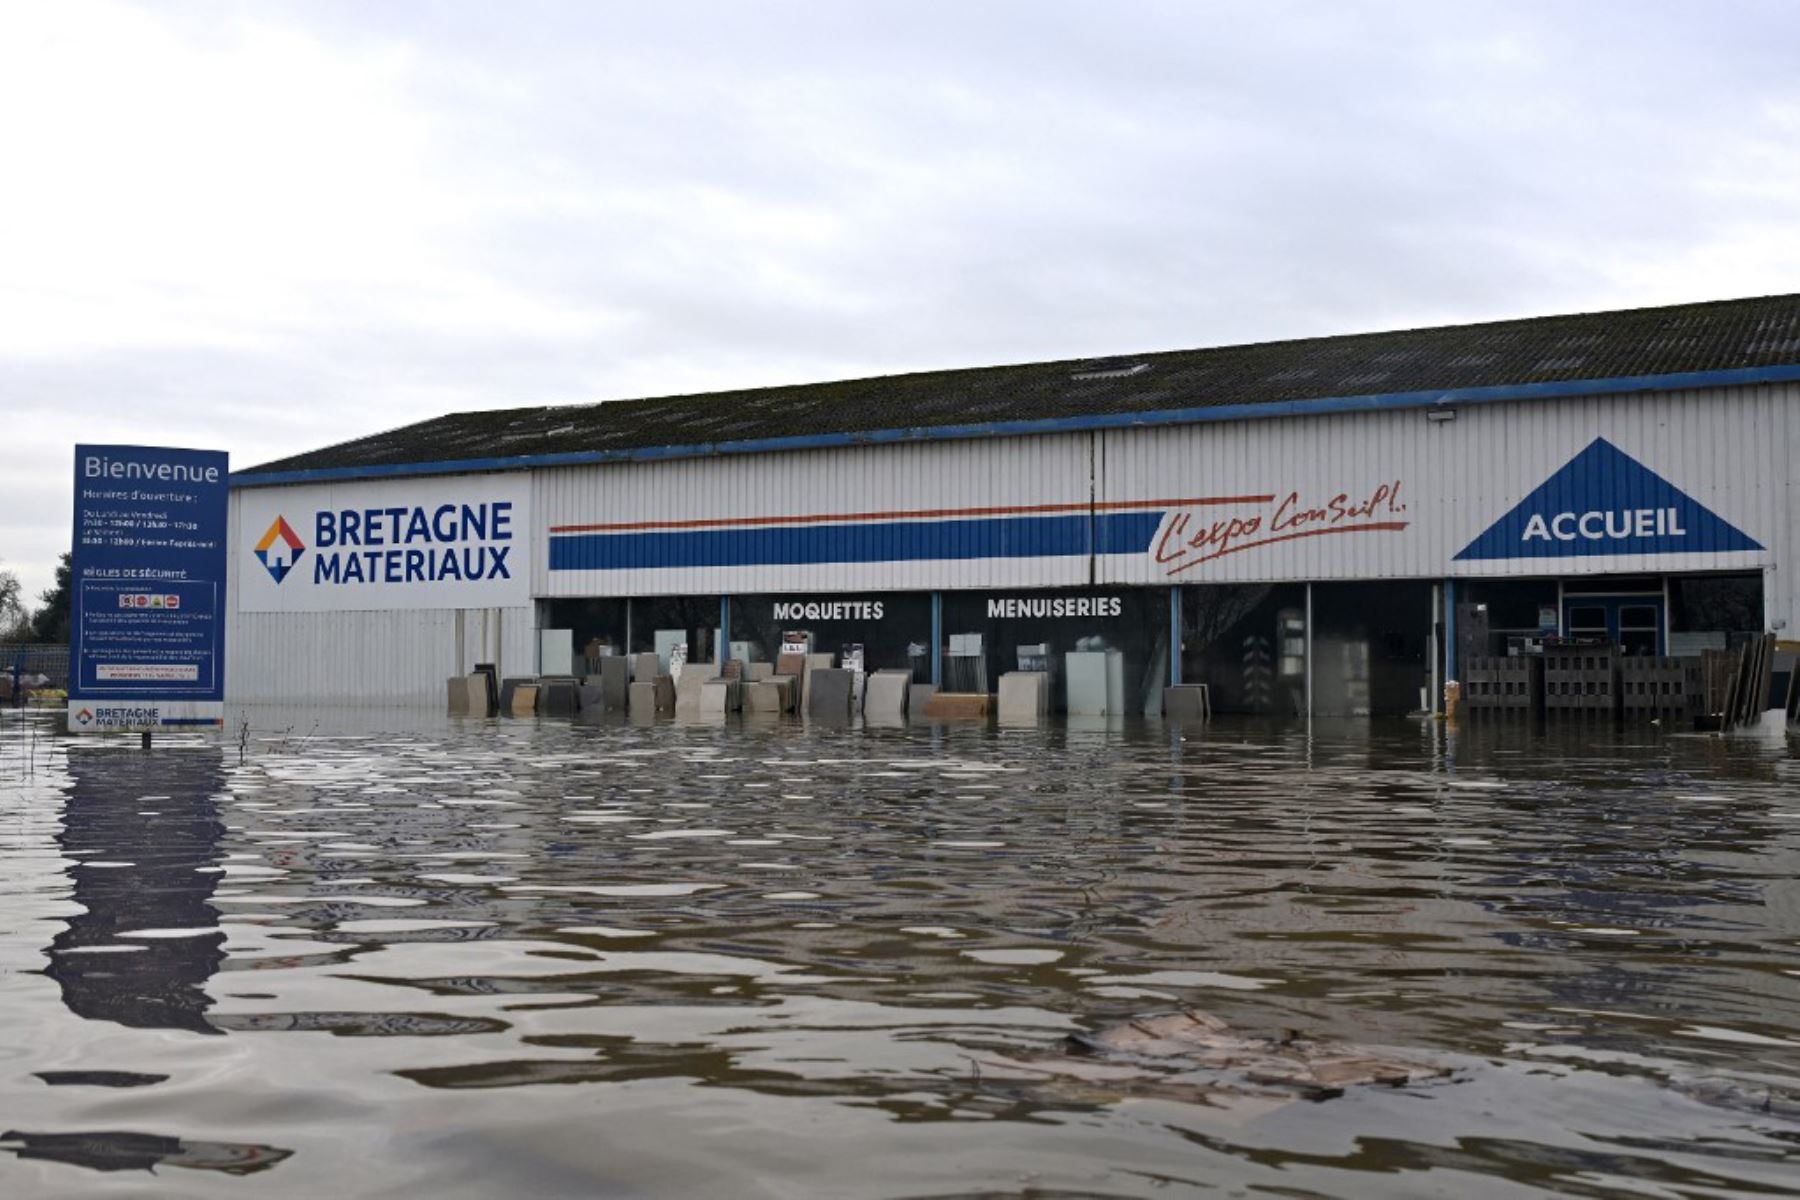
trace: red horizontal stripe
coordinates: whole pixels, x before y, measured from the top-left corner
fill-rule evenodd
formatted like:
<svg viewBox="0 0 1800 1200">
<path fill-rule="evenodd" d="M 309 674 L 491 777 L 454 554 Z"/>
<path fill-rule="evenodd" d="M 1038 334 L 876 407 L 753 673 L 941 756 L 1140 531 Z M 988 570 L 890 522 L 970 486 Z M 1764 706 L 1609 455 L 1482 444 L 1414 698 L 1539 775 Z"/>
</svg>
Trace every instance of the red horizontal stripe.
<svg viewBox="0 0 1800 1200">
<path fill-rule="evenodd" d="M 1003 506 L 815 514 L 788 516 L 741 517 L 563 525 L 549 527 L 550 534 L 728 527 L 757 525 L 770 526 L 905 519 L 971 517 L 1084 511 L 1090 508 L 1099 511 L 1169 508 L 1211 505 L 1269 503 L 1276 498 L 1272 495 L 1260 495 L 1119 501 L 1109 502 Z"/>
</svg>

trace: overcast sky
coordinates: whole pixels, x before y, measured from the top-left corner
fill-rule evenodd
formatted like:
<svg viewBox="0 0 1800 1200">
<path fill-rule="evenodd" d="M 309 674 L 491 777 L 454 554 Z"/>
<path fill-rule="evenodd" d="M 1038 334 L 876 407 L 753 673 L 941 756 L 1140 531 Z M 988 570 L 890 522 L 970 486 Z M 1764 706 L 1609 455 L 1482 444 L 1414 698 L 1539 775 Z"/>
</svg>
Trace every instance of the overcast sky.
<svg viewBox="0 0 1800 1200">
<path fill-rule="evenodd" d="M 751 3 L 91 3 L 0 0 L 0 560 L 36 595 L 69 540 L 72 446 L 77 440 L 223 448 L 238 468 L 454 410 L 570 402 L 1783 292 L 1800 290 L 1800 2 L 1697 2 L 1087 3 Z"/>
</svg>

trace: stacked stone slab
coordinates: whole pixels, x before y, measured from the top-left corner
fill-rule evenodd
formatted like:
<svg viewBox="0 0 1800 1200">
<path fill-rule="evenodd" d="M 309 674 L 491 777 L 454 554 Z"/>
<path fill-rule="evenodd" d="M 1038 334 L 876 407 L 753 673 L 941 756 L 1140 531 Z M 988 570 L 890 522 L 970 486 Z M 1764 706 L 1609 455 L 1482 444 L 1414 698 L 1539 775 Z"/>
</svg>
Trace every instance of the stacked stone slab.
<svg viewBox="0 0 1800 1200">
<path fill-rule="evenodd" d="M 929 696 L 924 705 L 923 716 L 929 720 L 985 719 L 990 714 L 992 697 L 987 693 L 951 693 L 939 691 Z"/>
<path fill-rule="evenodd" d="M 663 674 L 659 658 L 654 652 L 642 652 L 630 656 L 630 674 L 632 682 L 652 682 Z"/>
<path fill-rule="evenodd" d="M 1038 723 L 1049 711 L 1049 677 L 1046 672 L 1032 671 L 1015 671 L 1002 674 L 999 685 L 997 714 L 1002 722 Z"/>
<path fill-rule="evenodd" d="M 539 683 L 539 710 L 543 715 L 557 717 L 572 717 L 576 710 L 576 680 L 571 677 L 547 677 Z"/>
<path fill-rule="evenodd" d="M 587 677 L 585 682 L 590 685 L 598 685 L 600 692 L 600 708 L 611 711 L 623 711 L 628 703 L 627 692 L 630 680 L 630 662 L 622 656 L 601 656 L 596 661 L 597 671 Z"/>
<path fill-rule="evenodd" d="M 511 717 L 528 717 L 536 715 L 539 689 L 536 683 L 516 683 L 511 690 L 511 704 L 507 711 Z"/>
<path fill-rule="evenodd" d="M 628 704 L 632 717 L 644 717 L 674 713 L 675 701 L 672 677 L 659 675 L 652 678 L 633 681 L 628 688 Z"/>
<path fill-rule="evenodd" d="M 519 688 L 525 686 L 533 686 L 535 695 L 535 679 L 531 677 L 509 677 L 501 681 L 499 697 L 499 710 L 502 715 L 516 715 L 515 706 L 516 693 Z"/>
<path fill-rule="evenodd" d="M 698 715 L 700 706 L 701 691 L 708 679 L 702 667 L 697 664 L 691 664 L 684 668 L 680 676 L 674 680 L 675 698 L 675 710 L 678 715 L 691 716 Z"/>
<path fill-rule="evenodd" d="M 486 675 L 475 674 L 466 676 L 451 677 L 447 684 L 449 716 L 469 716 L 485 718 L 490 715 L 488 708 L 488 687 Z"/>
<path fill-rule="evenodd" d="M 739 710 L 741 682 L 728 678 L 704 680 L 699 690 L 698 712 L 701 717 L 723 717 L 727 714 Z"/>
<path fill-rule="evenodd" d="M 837 720 L 848 720 L 853 714 L 854 671 L 846 669 L 815 666 L 810 672 L 805 686 L 806 710 L 809 717 Z"/>
<path fill-rule="evenodd" d="M 1164 716 L 1171 720 L 1206 720 L 1210 715 L 1210 706 L 1207 686 L 1201 684 L 1185 685 L 1173 685 L 1164 689 Z"/>
<path fill-rule="evenodd" d="M 924 715 L 929 702 L 938 692 L 937 685 L 925 683 L 911 683 L 909 687 L 908 704 L 908 713 L 915 717 Z"/>
<path fill-rule="evenodd" d="M 804 656 L 804 666 L 800 676 L 801 681 L 799 699 L 800 706 L 810 714 L 810 697 L 813 673 L 821 669 L 833 669 L 834 656 L 828 653 L 810 653 Z"/>
<path fill-rule="evenodd" d="M 903 720 L 908 710 L 908 692 L 911 681 L 911 672 L 906 670 L 880 670 L 867 677 L 864 699 L 864 714 L 866 719 L 878 722 L 886 721 L 891 722 Z"/>
</svg>

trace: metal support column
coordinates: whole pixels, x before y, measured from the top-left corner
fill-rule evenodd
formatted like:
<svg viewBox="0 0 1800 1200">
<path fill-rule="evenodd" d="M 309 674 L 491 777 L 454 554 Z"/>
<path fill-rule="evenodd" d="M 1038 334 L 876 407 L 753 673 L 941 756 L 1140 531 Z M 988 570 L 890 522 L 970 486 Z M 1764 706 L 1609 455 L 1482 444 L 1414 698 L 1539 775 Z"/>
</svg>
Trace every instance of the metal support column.
<svg viewBox="0 0 1800 1200">
<path fill-rule="evenodd" d="M 1454 579 L 1446 579 L 1445 584 L 1445 682 L 1457 680 L 1456 592 Z"/>
<path fill-rule="evenodd" d="M 1182 618 L 1181 589 L 1179 585 L 1170 587 L 1170 626 L 1169 679 L 1171 687 L 1182 685 Z"/>
<path fill-rule="evenodd" d="M 1313 584 L 1309 581 L 1305 586 L 1305 672 L 1304 681 L 1306 717 L 1310 723 L 1314 712 L 1313 665 L 1314 649 L 1313 626 L 1314 622 L 1313 601 Z"/>
<path fill-rule="evenodd" d="M 730 597 L 722 594 L 720 602 L 720 623 L 718 641 L 715 651 L 716 664 L 721 672 L 729 658 L 730 614 Z"/>
<path fill-rule="evenodd" d="M 942 688 L 942 599 L 941 592 L 935 591 L 931 593 L 931 656 L 930 660 L 931 684 L 935 687 Z"/>
</svg>

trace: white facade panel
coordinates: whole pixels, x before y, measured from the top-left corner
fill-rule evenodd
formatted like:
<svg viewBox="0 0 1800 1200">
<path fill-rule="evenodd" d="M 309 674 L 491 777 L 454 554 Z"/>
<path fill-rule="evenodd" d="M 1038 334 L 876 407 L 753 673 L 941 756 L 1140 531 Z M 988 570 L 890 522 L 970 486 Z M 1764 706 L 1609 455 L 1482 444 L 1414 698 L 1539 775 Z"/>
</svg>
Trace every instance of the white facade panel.
<svg viewBox="0 0 1800 1200">
<path fill-rule="evenodd" d="M 1792 558 L 1794 536 L 1788 465 L 1799 393 L 1785 386 L 1462 407 L 1451 420 L 1432 421 L 1418 409 L 1103 433 L 1097 459 L 1096 508 L 1150 500 L 1187 501 L 1156 506 L 1163 514 L 1149 541 L 1102 557 L 1103 582 L 1152 583 L 1655 573 L 1769 567 Z M 1458 557 L 1599 438 L 1745 537 L 1742 543 L 1691 537 L 1696 552 L 1612 553 L 1639 544 L 1678 548 L 1682 538 L 1607 542 L 1605 514 L 1587 520 L 1596 540 L 1580 536 L 1582 510 L 1554 528 L 1558 547 L 1525 518 L 1508 536 L 1534 531 L 1516 556 Z M 1638 493 L 1652 532 L 1661 526 L 1688 536 L 1693 520 L 1654 516 L 1667 496 L 1612 458 L 1610 468 L 1623 483 L 1578 479 L 1569 486 L 1598 495 L 1621 528 Z"/>
<path fill-rule="evenodd" d="M 450 609 L 528 605 L 531 599 L 531 481 L 525 473 L 400 478 L 237 490 L 243 536 L 233 541 L 231 553 L 241 568 L 237 607 L 248 612 Z"/>
<path fill-rule="evenodd" d="M 536 669 L 534 605 L 484 609 L 351 610 L 331 612 L 245 612 L 238 607 L 247 556 L 235 553 L 227 558 L 227 703 L 320 704 L 353 707 L 442 703 L 446 678 L 472 669 L 476 662 L 497 662 L 503 675 L 533 674 Z M 228 528 L 233 547 L 241 545 L 246 489 L 233 492 Z M 248 559 L 252 569 L 262 570 L 258 560 Z"/>
<path fill-rule="evenodd" d="M 553 469 L 538 471 L 533 505 L 542 525 L 535 587 L 539 596 L 610 596 L 732 592 L 810 592 L 1073 585 L 1089 581 L 1088 511 L 1091 437 L 1075 434 L 998 440 L 901 444 L 749 456 Z"/>
</svg>

